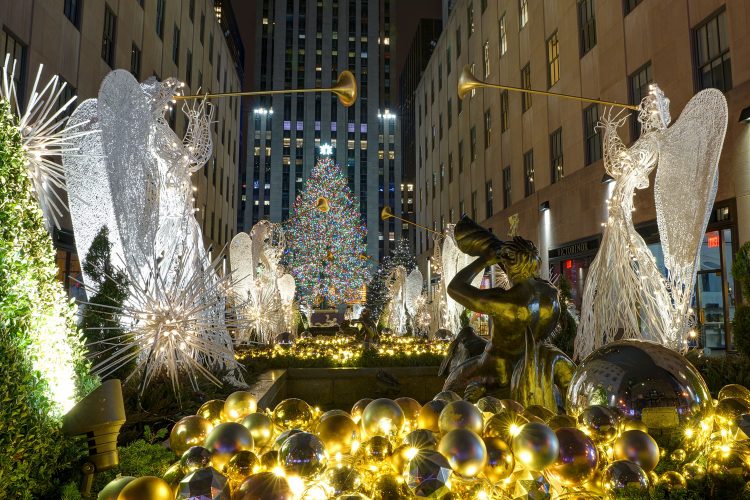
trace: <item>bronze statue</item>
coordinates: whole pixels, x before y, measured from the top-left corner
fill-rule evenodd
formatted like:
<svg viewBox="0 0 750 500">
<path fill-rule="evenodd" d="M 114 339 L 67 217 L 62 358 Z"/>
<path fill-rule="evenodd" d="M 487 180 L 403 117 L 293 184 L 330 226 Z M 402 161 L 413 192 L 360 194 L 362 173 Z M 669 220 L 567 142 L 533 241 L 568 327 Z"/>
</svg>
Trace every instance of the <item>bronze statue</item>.
<svg viewBox="0 0 750 500">
<path fill-rule="evenodd" d="M 491 316 L 490 339 L 482 353 L 465 361 L 450 372 L 443 389 L 464 392 L 472 399 L 486 393 L 511 397 L 524 405 L 541 405 L 554 410 L 563 407 L 563 396 L 567 390 L 575 365 L 563 352 L 552 346 L 544 343 L 556 326 L 560 315 L 558 290 L 549 282 L 538 277 L 540 262 L 537 249 L 532 242 L 519 237 L 506 241 L 501 241 L 488 231 L 464 216 L 455 227 L 454 234 L 460 251 L 479 258 L 460 271 L 448 285 L 448 295 L 468 309 Z M 510 284 L 509 288 L 480 289 L 470 284 L 475 276 L 496 263 L 507 276 Z M 452 352 L 466 352 L 453 348 Z"/>
</svg>

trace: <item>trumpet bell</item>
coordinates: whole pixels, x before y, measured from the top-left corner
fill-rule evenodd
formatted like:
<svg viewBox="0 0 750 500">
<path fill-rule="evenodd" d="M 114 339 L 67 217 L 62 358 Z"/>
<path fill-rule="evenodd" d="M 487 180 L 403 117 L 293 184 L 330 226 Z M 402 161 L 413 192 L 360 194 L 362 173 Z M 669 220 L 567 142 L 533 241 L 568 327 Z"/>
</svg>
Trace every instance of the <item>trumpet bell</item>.
<svg viewBox="0 0 750 500">
<path fill-rule="evenodd" d="M 319 211 L 325 213 L 329 211 L 330 207 L 328 199 L 324 197 L 319 197 L 316 202 L 316 206 L 315 208 Z"/>
<path fill-rule="evenodd" d="M 355 77 L 349 70 L 344 70 L 339 75 L 335 86 L 331 88 L 331 92 L 337 95 L 341 103 L 345 107 L 350 107 L 357 100 L 357 82 Z"/>
<path fill-rule="evenodd" d="M 464 99 L 468 93 L 477 88 L 482 87 L 485 83 L 475 78 L 471 71 L 470 67 L 467 64 L 463 69 L 459 77 L 458 84 L 458 95 L 460 99 Z"/>
<path fill-rule="evenodd" d="M 381 220 L 385 220 L 394 216 L 390 207 L 391 206 L 384 206 L 381 211 Z"/>
</svg>

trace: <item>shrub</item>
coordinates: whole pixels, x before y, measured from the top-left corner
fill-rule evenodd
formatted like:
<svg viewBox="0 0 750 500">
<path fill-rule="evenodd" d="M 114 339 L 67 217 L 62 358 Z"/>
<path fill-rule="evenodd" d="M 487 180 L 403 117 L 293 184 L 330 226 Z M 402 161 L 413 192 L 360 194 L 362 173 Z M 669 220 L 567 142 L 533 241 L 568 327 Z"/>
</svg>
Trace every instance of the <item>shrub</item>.
<svg viewBox="0 0 750 500">
<path fill-rule="evenodd" d="M 742 304 L 736 308 L 733 321 L 733 334 L 735 346 L 738 352 L 747 357 L 750 357 L 750 306 Z"/>
</svg>

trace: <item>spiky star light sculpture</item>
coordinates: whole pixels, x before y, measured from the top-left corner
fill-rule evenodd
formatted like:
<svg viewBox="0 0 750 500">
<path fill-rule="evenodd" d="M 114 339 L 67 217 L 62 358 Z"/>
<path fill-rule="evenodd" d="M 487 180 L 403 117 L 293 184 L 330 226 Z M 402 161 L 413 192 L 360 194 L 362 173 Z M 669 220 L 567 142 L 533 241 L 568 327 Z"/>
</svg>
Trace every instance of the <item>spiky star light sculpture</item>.
<svg viewBox="0 0 750 500">
<path fill-rule="evenodd" d="M 22 137 L 23 147 L 27 154 L 27 168 L 36 196 L 45 216 L 48 226 L 53 225 L 58 228 L 65 209 L 65 203 L 59 195 L 65 188 L 65 175 L 60 160 L 61 155 L 78 156 L 78 149 L 74 144 L 74 139 L 93 132 L 78 129 L 86 124 L 82 123 L 67 127 L 67 111 L 76 100 L 75 96 L 57 106 L 67 84 L 56 75 L 51 78 L 46 85 L 39 90 L 43 68 L 40 64 L 28 101 L 23 112 L 18 100 L 18 91 L 15 84 L 16 62 L 7 54 L 4 62 L 2 78 L 1 97 L 9 102 L 14 113 L 18 118 L 17 126 Z"/>
</svg>

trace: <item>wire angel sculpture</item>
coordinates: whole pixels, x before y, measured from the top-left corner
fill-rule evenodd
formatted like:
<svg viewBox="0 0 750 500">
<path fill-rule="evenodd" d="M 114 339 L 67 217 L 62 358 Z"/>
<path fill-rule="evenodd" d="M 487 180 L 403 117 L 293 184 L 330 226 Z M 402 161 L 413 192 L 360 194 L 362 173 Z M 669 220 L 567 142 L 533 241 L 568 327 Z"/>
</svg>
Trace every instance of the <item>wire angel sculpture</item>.
<svg viewBox="0 0 750 500">
<path fill-rule="evenodd" d="M 386 312 L 387 323 L 392 332 L 398 335 L 403 335 L 406 331 L 407 318 L 406 311 L 405 292 L 407 277 L 407 273 L 404 267 L 399 265 L 393 268 L 387 279 L 387 284 L 389 300 Z"/>
<path fill-rule="evenodd" d="M 694 321 L 690 307 L 701 245 L 715 197 L 718 183 L 718 164 L 727 124 L 727 105 L 723 94 L 715 89 L 702 90 L 689 101 L 676 123 L 670 127 L 669 101 L 656 85 L 651 85 L 649 95 L 641 101 L 638 119 L 641 125 L 641 137 L 628 149 L 616 133 L 627 119 L 608 110 L 598 125 L 604 134 L 604 163 L 607 173 L 615 179 L 612 197 L 608 200 L 609 213 L 600 248 L 589 270 L 575 345 L 576 356 L 582 358 L 603 345 L 618 339 L 648 339 L 675 349 L 684 348 L 686 333 Z M 666 270 L 666 278 L 661 274 L 653 255 L 634 227 L 632 216 L 635 190 L 648 188 L 649 174 L 657 167 L 654 190 L 658 225 Z"/>
<path fill-rule="evenodd" d="M 119 314 L 122 328 L 128 334 L 112 341 L 110 358 L 102 361 L 97 368 L 102 375 L 127 360 L 135 359 L 143 391 L 156 374 L 166 373 L 177 393 L 181 374 L 187 374 L 192 383 L 199 374 L 216 384 L 215 371 L 225 371 L 233 381 L 240 383 L 239 365 L 234 358 L 226 315 L 226 277 L 220 278 L 216 263 L 211 262 L 204 247 L 202 231 L 194 216 L 191 176 L 210 156 L 212 147 L 210 132 L 213 108 L 204 103 L 182 108 L 188 118 L 188 132 L 182 140 L 178 138 L 164 117 L 170 102 L 183 86 L 174 78 L 159 83 L 154 77 L 140 85 L 128 71 L 114 70 L 105 77 L 97 98 L 84 101 L 71 116 L 70 123 L 88 134 L 76 133 L 64 137 L 87 155 L 63 154 L 70 212 L 79 256 L 87 255 L 92 242 L 103 226 L 108 227 L 114 261 L 121 264 L 129 283 L 129 297 Z M 165 343 L 158 336 L 167 337 L 172 331 L 180 341 Z M 84 283 L 91 282 L 84 272 Z M 88 292 L 96 291 L 87 283 Z M 188 348 L 180 350 L 183 341 Z"/>
</svg>

